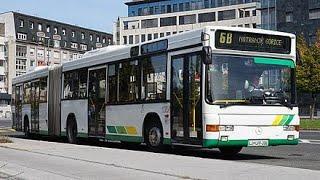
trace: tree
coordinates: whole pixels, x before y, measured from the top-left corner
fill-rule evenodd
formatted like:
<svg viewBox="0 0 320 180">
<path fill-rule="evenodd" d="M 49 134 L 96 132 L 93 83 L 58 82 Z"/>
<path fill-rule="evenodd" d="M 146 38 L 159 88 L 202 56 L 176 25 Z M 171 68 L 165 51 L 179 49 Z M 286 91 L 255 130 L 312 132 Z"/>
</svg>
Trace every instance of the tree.
<svg viewBox="0 0 320 180">
<path fill-rule="evenodd" d="M 297 87 L 300 92 L 308 93 L 310 94 L 312 98 L 312 102 L 310 106 L 310 118 L 313 119 L 314 117 L 315 107 L 317 99 L 317 94 L 320 93 L 320 29 L 317 33 L 317 38 L 315 43 L 309 46 L 307 44 L 303 36 L 299 36 L 297 42 L 297 47 L 300 54 L 301 62 L 302 63 L 297 65 Z"/>
</svg>

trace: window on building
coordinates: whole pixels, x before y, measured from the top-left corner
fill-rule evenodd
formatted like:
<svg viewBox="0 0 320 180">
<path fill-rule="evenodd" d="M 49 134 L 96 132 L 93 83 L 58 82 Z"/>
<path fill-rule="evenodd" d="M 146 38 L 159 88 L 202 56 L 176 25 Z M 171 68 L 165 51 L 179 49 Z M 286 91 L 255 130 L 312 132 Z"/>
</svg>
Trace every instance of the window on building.
<svg viewBox="0 0 320 180">
<path fill-rule="evenodd" d="M 316 8 L 318 9 L 309 9 L 309 19 L 320 19 L 320 8 Z"/>
<path fill-rule="evenodd" d="M 166 26 L 170 26 L 177 25 L 177 20 L 176 16 L 172 17 L 162 18 L 160 20 L 160 26 L 162 27 Z"/>
<path fill-rule="evenodd" d="M 151 28 L 158 27 L 158 19 L 154 18 L 156 19 L 150 19 L 142 20 L 141 23 L 141 27 L 142 29 L 147 28 Z"/>
<path fill-rule="evenodd" d="M 245 27 L 248 28 L 250 27 L 250 24 L 245 24 Z"/>
<path fill-rule="evenodd" d="M 184 11 L 184 4 L 183 3 L 179 3 L 179 9 L 180 13 L 182 11 Z"/>
<path fill-rule="evenodd" d="M 26 64 L 27 60 L 26 59 L 22 59 L 18 58 L 16 60 L 16 71 L 17 75 L 16 73 L 17 77 L 19 75 L 25 74 L 26 72 Z"/>
<path fill-rule="evenodd" d="M 19 23 L 19 27 L 22 27 L 20 28 L 24 27 L 24 20 L 20 20 Z"/>
<path fill-rule="evenodd" d="M 63 60 L 67 60 L 68 54 L 67 52 L 63 52 L 62 54 L 62 58 Z"/>
<path fill-rule="evenodd" d="M 35 60 L 30 60 L 30 66 L 33 67 L 35 66 Z"/>
<path fill-rule="evenodd" d="M 135 35 L 135 44 L 141 43 L 140 42 L 139 35 Z"/>
<path fill-rule="evenodd" d="M 250 17 L 250 11 L 245 11 L 245 17 Z"/>
<path fill-rule="evenodd" d="M 44 56 L 44 49 L 37 49 L 37 58 L 43 58 Z"/>
<path fill-rule="evenodd" d="M 164 37 L 164 33 L 160 33 L 160 37 Z"/>
<path fill-rule="evenodd" d="M 170 36 L 171 34 L 171 32 L 166 32 L 166 36 Z"/>
<path fill-rule="evenodd" d="M 286 22 L 293 22 L 293 12 L 286 12 Z"/>
<path fill-rule="evenodd" d="M 62 29 L 62 34 L 65 35 L 66 35 L 66 29 Z"/>
<path fill-rule="evenodd" d="M 54 29 L 54 34 L 58 34 L 58 28 L 56 26 Z"/>
<path fill-rule="evenodd" d="M 210 12 L 212 13 L 204 13 L 198 14 L 198 22 L 200 23 L 207 22 L 211 22 L 215 21 L 215 12 Z"/>
<path fill-rule="evenodd" d="M 148 34 L 148 41 L 152 40 L 152 34 Z"/>
<path fill-rule="evenodd" d="M 158 33 L 154 33 L 154 39 L 158 39 Z"/>
<path fill-rule="evenodd" d="M 71 48 L 76 49 L 78 48 L 78 43 L 72 42 L 71 43 Z"/>
<path fill-rule="evenodd" d="M 30 29 L 34 29 L 34 22 L 30 22 Z"/>
<path fill-rule="evenodd" d="M 35 48 L 34 47 L 30 47 L 30 56 L 34 56 L 35 54 Z"/>
<path fill-rule="evenodd" d="M 123 36 L 123 42 L 124 44 L 128 44 L 128 41 L 127 36 Z"/>
<path fill-rule="evenodd" d="M 47 25 L 46 32 L 48 32 L 49 34 L 50 30 L 50 25 Z"/>
<path fill-rule="evenodd" d="M 93 36 L 94 35 L 90 34 L 90 41 L 93 41 Z"/>
<path fill-rule="evenodd" d="M 173 4 L 173 12 L 178 12 L 179 11 L 178 8 L 178 4 Z"/>
<path fill-rule="evenodd" d="M 54 44 L 54 46 L 55 48 L 59 48 L 60 46 L 60 41 L 58 40 L 53 40 Z"/>
<path fill-rule="evenodd" d="M 167 13 L 171 13 L 172 11 L 171 5 L 167 5 Z"/>
<path fill-rule="evenodd" d="M 146 40 L 146 36 L 147 35 L 143 34 L 141 36 L 141 42 L 145 42 Z"/>
<path fill-rule="evenodd" d="M 97 34 L 96 36 L 96 42 L 99 43 L 100 42 L 100 38 Z"/>
<path fill-rule="evenodd" d="M 166 6 L 165 5 L 161 5 L 161 14 L 167 13 L 166 12 Z"/>
<path fill-rule="evenodd" d="M 106 41 L 106 38 L 103 38 L 102 40 L 102 44 L 103 42 L 105 45 Z"/>
<path fill-rule="evenodd" d="M 58 51 L 54 51 L 54 58 L 56 59 L 60 59 L 60 52 Z"/>
<path fill-rule="evenodd" d="M 88 50 L 87 49 L 87 45 L 83 44 L 80 44 L 80 49 L 84 51 Z"/>
<path fill-rule="evenodd" d="M 133 35 L 129 35 L 129 44 L 133 44 Z"/>
<path fill-rule="evenodd" d="M 255 10 L 252 11 L 252 16 L 256 16 L 257 15 L 257 11 Z"/>
<path fill-rule="evenodd" d="M 240 9 L 239 10 L 239 18 L 243 18 L 244 16 L 244 10 Z"/>
<path fill-rule="evenodd" d="M 22 40 L 27 40 L 27 34 L 23 33 L 17 33 L 17 39 Z"/>
<path fill-rule="evenodd" d="M 38 25 L 38 31 L 42 31 L 42 24 L 40 22 Z"/>
<path fill-rule="evenodd" d="M 187 15 L 185 16 L 180 16 L 179 19 L 179 23 L 180 25 L 189 24 L 195 24 L 196 22 L 196 15 Z"/>
<path fill-rule="evenodd" d="M 233 9 L 234 10 L 219 11 L 218 14 L 218 21 L 225 20 L 235 19 L 235 10 Z"/>
<path fill-rule="evenodd" d="M 186 2 L 185 5 L 185 11 L 189 11 L 190 9 L 190 2 Z"/>
<path fill-rule="evenodd" d="M 81 39 L 84 40 L 85 38 L 85 34 L 83 33 L 81 33 Z"/>
<path fill-rule="evenodd" d="M 17 45 L 16 48 L 16 56 L 21 57 L 26 57 L 27 53 L 27 48 L 28 47 L 24 46 Z"/>
<path fill-rule="evenodd" d="M 72 31 L 71 34 L 72 37 L 75 37 L 75 31 Z"/>
<path fill-rule="evenodd" d="M 255 23 L 253 23 L 252 26 L 253 28 L 257 28 L 257 24 Z"/>
</svg>

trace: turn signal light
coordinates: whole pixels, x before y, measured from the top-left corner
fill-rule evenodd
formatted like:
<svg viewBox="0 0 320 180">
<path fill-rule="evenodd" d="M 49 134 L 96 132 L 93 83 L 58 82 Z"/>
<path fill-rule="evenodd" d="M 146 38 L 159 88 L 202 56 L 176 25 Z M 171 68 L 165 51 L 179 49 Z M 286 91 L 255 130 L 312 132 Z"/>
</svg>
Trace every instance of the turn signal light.
<svg viewBox="0 0 320 180">
<path fill-rule="evenodd" d="M 219 132 L 219 125 L 206 125 L 206 131 L 209 132 Z"/>
</svg>

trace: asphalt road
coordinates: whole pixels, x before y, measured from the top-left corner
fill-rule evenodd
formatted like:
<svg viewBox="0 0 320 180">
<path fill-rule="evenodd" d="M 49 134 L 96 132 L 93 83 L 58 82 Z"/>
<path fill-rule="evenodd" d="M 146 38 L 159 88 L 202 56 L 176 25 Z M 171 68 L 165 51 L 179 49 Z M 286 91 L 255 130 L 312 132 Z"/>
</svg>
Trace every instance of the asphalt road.
<svg viewBox="0 0 320 180">
<path fill-rule="evenodd" d="M 200 150 L 185 150 L 185 148 L 172 150 L 164 153 L 152 153 L 145 151 L 144 146 L 129 149 L 124 148 L 119 144 L 108 144 L 113 148 L 99 146 L 75 145 L 64 143 L 47 142 L 43 141 L 13 138 L 14 143 L 10 144 L 0 144 L 0 179 L 222 179 L 238 179 L 242 180 L 253 179 L 281 179 L 320 179 L 320 171 L 285 167 L 262 164 L 255 162 L 267 159 L 274 161 L 279 161 L 280 156 L 246 154 L 249 152 L 245 152 L 233 159 L 221 159 L 221 156 L 216 151 Z"/>
</svg>

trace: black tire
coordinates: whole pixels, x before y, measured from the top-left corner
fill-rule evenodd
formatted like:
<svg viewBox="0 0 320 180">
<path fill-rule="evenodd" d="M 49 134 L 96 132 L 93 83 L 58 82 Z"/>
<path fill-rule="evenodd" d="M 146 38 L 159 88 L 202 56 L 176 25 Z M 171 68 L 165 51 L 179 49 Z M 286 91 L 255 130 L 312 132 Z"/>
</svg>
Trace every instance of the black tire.
<svg viewBox="0 0 320 180">
<path fill-rule="evenodd" d="M 27 117 L 26 117 L 24 121 L 24 131 L 25 137 L 29 138 L 30 136 L 30 132 L 29 121 Z"/>
<path fill-rule="evenodd" d="M 78 143 L 77 134 L 77 125 L 75 121 L 76 120 L 70 120 L 67 125 L 67 136 L 68 142 L 72 144 L 76 144 Z"/>
<path fill-rule="evenodd" d="M 223 156 L 227 157 L 231 157 L 237 155 L 242 149 L 242 147 L 220 147 L 219 149 Z"/>
<path fill-rule="evenodd" d="M 160 123 L 148 123 L 145 128 L 145 131 L 144 136 L 145 142 L 149 150 L 155 152 L 159 152 L 163 150 L 164 149 L 163 140 L 163 131 L 162 127 Z"/>
</svg>

